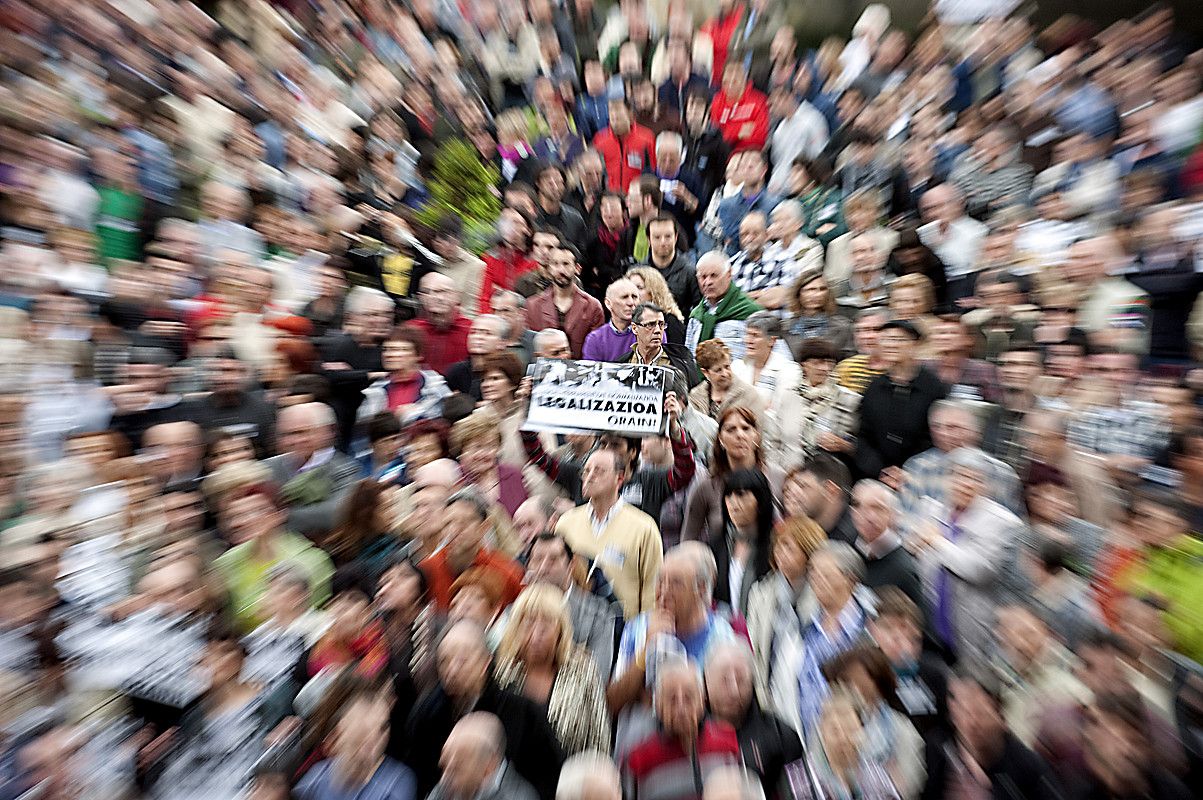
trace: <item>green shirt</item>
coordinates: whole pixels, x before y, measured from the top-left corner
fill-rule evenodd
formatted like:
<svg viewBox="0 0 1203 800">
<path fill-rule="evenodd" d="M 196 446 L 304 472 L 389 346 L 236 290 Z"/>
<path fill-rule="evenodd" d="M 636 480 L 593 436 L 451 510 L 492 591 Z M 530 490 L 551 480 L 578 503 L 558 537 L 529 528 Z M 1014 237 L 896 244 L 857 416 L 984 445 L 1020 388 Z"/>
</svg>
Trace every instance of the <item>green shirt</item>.
<svg viewBox="0 0 1203 800">
<path fill-rule="evenodd" d="M 1191 535 L 1184 535 L 1165 547 L 1151 549 L 1141 563 L 1124 575 L 1120 582 L 1120 587 L 1130 594 L 1138 596 L 1151 595 L 1167 602 L 1165 621 L 1174 639 L 1175 650 L 1197 661 L 1203 658 L 1203 541 Z"/>
<path fill-rule="evenodd" d="M 100 199 L 96 229 L 99 255 L 104 264 L 114 259 L 139 260 L 141 253 L 141 233 L 140 226 L 143 210 L 143 200 L 140 195 L 113 187 L 100 187 L 98 191 Z"/>
<path fill-rule="evenodd" d="M 277 567 L 285 564 L 297 567 L 308 576 L 311 591 L 310 602 L 312 607 L 319 607 L 330 597 L 330 585 L 334 570 L 331 560 L 325 552 L 315 547 L 305 538 L 292 533 L 285 532 L 276 535 L 274 543 L 274 557 L 267 560 L 258 559 L 255 555 L 254 542 L 248 542 L 235 546 L 221 555 L 214 563 L 229 596 L 236 621 L 241 628 L 249 632 L 269 616 L 260 605 L 267 591 L 270 573 Z"/>
</svg>

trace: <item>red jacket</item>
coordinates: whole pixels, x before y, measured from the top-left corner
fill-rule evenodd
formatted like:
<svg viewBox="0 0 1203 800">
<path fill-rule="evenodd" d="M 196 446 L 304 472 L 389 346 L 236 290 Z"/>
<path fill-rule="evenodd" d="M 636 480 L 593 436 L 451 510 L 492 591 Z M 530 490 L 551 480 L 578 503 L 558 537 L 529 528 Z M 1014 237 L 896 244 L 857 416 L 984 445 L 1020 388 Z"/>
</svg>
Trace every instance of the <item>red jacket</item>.
<svg viewBox="0 0 1203 800">
<path fill-rule="evenodd" d="M 626 136 L 619 138 L 610 127 L 602 130 L 594 137 L 593 145 L 603 157 L 606 171 L 608 188 L 614 191 L 627 192 L 628 185 L 646 171 L 655 171 L 655 145 L 654 136 L 651 131 L 633 122 L 631 129 Z"/>
<path fill-rule="evenodd" d="M 524 572 L 515 561 L 495 551 L 481 547 L 470 568 L 478 568 L 490 573 L 499 579 L 502 586 L 501 604 L 503 608 L 509 605 L 517 598 L 523 587 Z M 438 609 L 445 612 L 451 608 L 451 589 L 458 576 L 453 572 L 448 559 L 448 548 L 443 549 L 423 560 L 420 565 L 427 577 L 430 596 Z"/>
<path fill-rule="evenodd" d="M 740 24 L 745 21 L 746 4 L 739 3 L 733 7 L 728 15 L 724 17 L 714 17 L 706 21 L 700 28 L 700 32 L 710 36 L 712 41 L 713 59 L 712 71 L 713 83 L 718 84 L 721 79 L 727 58 L 732 38 Z"/>
<path fill-rule="evenodd" d="M 512 290 L 518 277 L 537 268 L 536 262 L 527 255 L 511 249 L 503 245 L 489 251 L 482 256 L 485 265 L 479 297 L 479 314 L 492 313 L 491 298 L 495 290 Z"/>
<path fill-rule="evenodd" d="M 429 320 L 424 318 L 412 319 L 406 326 L 421 332 L 423 336 L 423 367 L 437 372 L 445 376 L 447 368 L 453 364 L 468 358 L 467 345 L 467 337 L 471 322 L 467 317 L 460 314 L 447 326 L 439 327 Z"/>
<path fill-rule="evenodd" d="M 721 90 L 714 99 L 711 110 L 711 119 L 721 132 L 724 140 L 731 146 L 733 152 L 763 149 L 766 143 L 769 129 L 769 110 L 765 95 L 749 85 L 745 89 L 743 95 L 733 101 Z M 740 137 L 740 130 L 746 123 L 752 123 L 753 129 L 750 136 Z"/>
<path fill-rule="evenodd" d="M 546 328 L 560 328 L 568 337 L 568 346 L 572 351 L 572 358 L 581 358 L 581 350 L 585 345 L 585 338 L 595 328 L 600 328 L 606 320 L 606 315 L 596 297 L 587 294 L 578 286 L 570 308 L 561 323 L 552 289 L 545 289 L 526 302 L 526 326 L 533 331 L 540 331 Z"/>
</svg>

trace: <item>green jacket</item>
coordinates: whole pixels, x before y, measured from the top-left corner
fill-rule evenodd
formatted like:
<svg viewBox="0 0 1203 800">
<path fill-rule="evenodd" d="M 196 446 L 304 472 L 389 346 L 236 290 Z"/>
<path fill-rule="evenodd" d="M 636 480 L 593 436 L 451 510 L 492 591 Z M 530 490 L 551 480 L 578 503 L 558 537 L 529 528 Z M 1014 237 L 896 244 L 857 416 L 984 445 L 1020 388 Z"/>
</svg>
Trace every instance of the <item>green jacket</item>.
<svg viewBox="0 0 1203 800">
<path fill-rule="evenodd" d="M 1166 547 L 1153 549 L 1142 562 L 1129 570 L 1122 581 L 1122 588 L 1128 593 L 1139 596 L 1153 596 L 1167 602 L 1166 623 L 1174 638 L 1175 650 L 1196 661 L 1203 660 L 1203 541 L 1192 535 L 1184 535 Z"/>
<path fill-rule="evenodd" d="M 267 592 L 270 574 L 276 567 L 287 564 L 299 568 L 308 576 L 310 587 L 310 605 L 318 608 L 329 598 L 334 567 L 328 555 L 305 538 L 289 532 L 282 532 L 276 536 L 274 559 L 260 560 L 255 557 L 254 542 L 240 544 L 223 553 L 215 562 L 215 566 L 222 579 L 230 599 L 232 611 L 240 629 L 249 632 L 269 616 L 260 605 Z"/>
<path fill-rule="evenodd" d="M 725 341 L 734 333 L 733 326 L 724 326 L 723 323 L 743 321 L 762 308 L 733 282 L 712 312 L 705 298 L 698 303 L 691 312 L 687 329 L 686 342 L 691 351 L 696 351 L 697 344 L 716 337 Z M 742 325 L 737 335 L 742 341 Z"/>
</svg>

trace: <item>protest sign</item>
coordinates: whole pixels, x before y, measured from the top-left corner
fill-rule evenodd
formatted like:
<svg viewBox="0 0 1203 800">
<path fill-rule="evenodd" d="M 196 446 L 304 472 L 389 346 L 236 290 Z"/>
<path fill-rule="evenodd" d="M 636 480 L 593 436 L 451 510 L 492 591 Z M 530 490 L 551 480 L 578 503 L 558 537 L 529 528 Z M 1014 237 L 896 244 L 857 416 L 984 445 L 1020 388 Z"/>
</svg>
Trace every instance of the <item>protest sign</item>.
<svg viewBox="0 0 1203 800">
<path fill-rule="evenodd" d="M 663 433 L 665 428 L 664 404 L 665 392 L 672 380 L 672 372 L 666 367 L 604 362 L 539 359 L 529 370 L 532 386 L 528 414 L 522 430 L 570 433 L 605 431 L 634 436 Z"/>
</svg>

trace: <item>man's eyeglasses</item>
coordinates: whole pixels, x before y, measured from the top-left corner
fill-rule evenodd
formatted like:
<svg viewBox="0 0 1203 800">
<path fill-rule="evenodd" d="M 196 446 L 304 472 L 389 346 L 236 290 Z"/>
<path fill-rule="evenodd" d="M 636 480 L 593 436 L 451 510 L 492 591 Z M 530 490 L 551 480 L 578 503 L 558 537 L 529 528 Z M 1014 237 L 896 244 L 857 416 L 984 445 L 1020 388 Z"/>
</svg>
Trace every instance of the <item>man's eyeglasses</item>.
<svg viewBox="0 0 1203 800">
<path fill-rule="evenodd" d="M 655 321 L 634 323 L 635 325 L 651 330 L 661 330 L 666 328 L 666 322 L 662 320 Z"/>
</svg>

